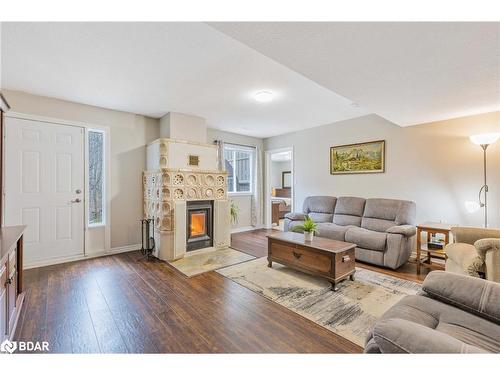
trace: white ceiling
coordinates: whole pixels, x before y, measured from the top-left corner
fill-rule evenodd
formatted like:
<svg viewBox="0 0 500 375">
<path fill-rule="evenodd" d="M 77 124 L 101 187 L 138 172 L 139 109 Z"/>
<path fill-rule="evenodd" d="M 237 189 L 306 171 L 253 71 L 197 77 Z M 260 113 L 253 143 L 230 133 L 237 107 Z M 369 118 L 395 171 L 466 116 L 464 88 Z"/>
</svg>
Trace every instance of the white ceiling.
<svg viewBox="0 0 500 375">
<path fill-rule="evenodd" d="M 350 101 L 203 23 L 2 23 L 1 70 L 3 88 L 22 91 L 86 104 L 158 117 L 169 111 L 180 112 L 205 117 L 209 127 L 259 137 L 267 137 L 364 115 L 369 112 L 361 108 L 353 108 Z M 253 93 L 263 89 L 273 91 L 276 95 L 274 102 L 263 104 L 254 101 Z"/>
<path fill-rule="evenodd" d="M 211 23 L 210 25 L 322 85 L 358 103 L 363 107 L 399 125 L 404 126 L 486 112 L 500 110 L 500 23 L 276 23 L 232 23 Z"/>
<path fill-rule="evenodd" d="M 500 110 L 500 23 L 273 23 L 76 23 L 2 23 L 1 63 L 2 87 L 86 104 L 158 117 L 170 110 L 205 117 L 209 127 L 263 138 L 374 113 L 403 126 L 485 112 Z M 272 90 L 277 96 L 273 102 L 264 104 L 255 102 L 252 95 L 259 90 Z"/>
</svg>

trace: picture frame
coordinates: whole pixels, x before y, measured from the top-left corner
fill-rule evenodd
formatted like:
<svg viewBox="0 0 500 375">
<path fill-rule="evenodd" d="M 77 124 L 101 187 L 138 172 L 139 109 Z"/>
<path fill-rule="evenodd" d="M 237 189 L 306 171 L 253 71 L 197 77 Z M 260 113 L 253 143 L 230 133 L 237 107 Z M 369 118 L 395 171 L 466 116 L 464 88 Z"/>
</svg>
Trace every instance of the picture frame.
<svg viewBox="0 0 500 375">
<path fill-rule="evenodd" d="M 282 188 L 284 189 L 291 188 L 292 183 L 291 178 L 291 171 L 283 171 L 282 174 Z"/>
<path fill-rule="evenodd" d="M 366 142 L 333 146 L 330 149 L 330 175 L 350 174 L 385 173 L 385 140 L 378 140 Z"/>
</svg>

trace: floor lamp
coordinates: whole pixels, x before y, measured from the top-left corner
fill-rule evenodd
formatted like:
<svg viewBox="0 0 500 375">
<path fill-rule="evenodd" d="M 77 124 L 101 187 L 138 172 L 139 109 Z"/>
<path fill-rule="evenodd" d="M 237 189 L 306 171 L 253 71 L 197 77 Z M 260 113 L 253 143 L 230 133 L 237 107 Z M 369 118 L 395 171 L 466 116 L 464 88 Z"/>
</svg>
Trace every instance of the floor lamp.
<svg viewBox="0 0 500 375">
<path fill-rule="evenodd" d="M 487 183 L 487 154 L 486 152 L 489 145 L 497 141 L 500 137 L 500 133 L 488 133 L 486 134 L 482 134 L 470 136 L 471 142 L 482 147 L 483 153 L 484 183 L 479 192 L 479 206 L 484 208 L 484 225 L 486 229 L 488 226 L 487 201 L 488 186 Z M 481 195 L 484 190 L 484 203 L 481 199 Z"/>
</svg>

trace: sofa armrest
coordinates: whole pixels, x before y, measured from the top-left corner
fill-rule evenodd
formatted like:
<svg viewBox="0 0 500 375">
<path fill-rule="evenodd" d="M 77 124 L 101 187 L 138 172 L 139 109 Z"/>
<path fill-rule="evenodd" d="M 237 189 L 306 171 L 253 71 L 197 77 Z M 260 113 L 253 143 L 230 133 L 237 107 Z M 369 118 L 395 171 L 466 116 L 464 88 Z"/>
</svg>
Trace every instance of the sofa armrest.
<svg viewBox="0 0 500 375">
<path fill-rule="evenodd" d="M 388 319 L 380 321 L 374 326 L 372 334 L 373 338 L 381 353 L 481 353 L 488 353 L 481 349 L 467 344 L 449 335 L 431 328 L 409 321 L 401 319 Z"/>
<path fill-rule="evenodd" d="M 457 307 L 500 325 L 500 284 L 490 281 L 473 277 L 442 271 L 432 271 L 425 279 L 422 286 L 423 291 L 432 298 Z"/>
<path fill-rule="evenodd" d="M 466 243 L 472 245 L 477 241 L 481 239 L 490 238 L 500 238 L 500 230 L 494 229 L 479 228 L 469 227 L 454 227 L 450 229 L 453 236 L 454 242 L 459 243 Z"/>
<path fill-rule="evenodd" d="M 492 250 L 500 251 L 500 238 L 486 238 L 478 240 L 474 243 L 474 245 L 477 250 L 479 255 L 481 256 L 485 256 L 486 252 Z"/>
<path fill-rule="evenodd" d="M 293 221 L 302 220 L 304 220 L 306 215 L 306 214 L 295 212 L 290 212 L 285 215 L 285 218 Z"/>
<path fill-rule="evenodd" d="M 411 237 L 415 235 L 416 233 L 416 227 L 411 225 L 397 225 L 399 226 L 394 226 L 387 229 L 386 232 L 389 233 L 396 234 L 400 234 L 406 237 Z"/>
</svg>

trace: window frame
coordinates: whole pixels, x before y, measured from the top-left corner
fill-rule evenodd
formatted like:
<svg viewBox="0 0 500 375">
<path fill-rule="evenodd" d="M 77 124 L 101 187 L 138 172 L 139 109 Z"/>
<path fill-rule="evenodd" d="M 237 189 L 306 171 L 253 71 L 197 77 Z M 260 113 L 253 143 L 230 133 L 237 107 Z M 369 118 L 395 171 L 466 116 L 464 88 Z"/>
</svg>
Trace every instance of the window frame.
<svg viewBox="0 0 500 375">
<path fill-rule="evenodd" d="M 228 182 L 228 196 L 240 196 L 253 195 L 254 191 L 254 160 L 255 156 L 256 148 L 252 146 L 248 146 L 229 143 L 224 143 L 223 151 L 224 163 L 225 164 L 226 157 L 225 156 L 225 150 L 234 151 L 233 156 L 233 166 L 236 166 L 236 152 L 248 152 L 250 157 L 249 158 L 249 191 L 236 191 L 236 171 L 234 167 L 233 171 L 232 186 L 233 191 L 230 191 Z"/>
<path fill-rule="evenodd" d="M 88 194 L 88 201 L 86 207 L 86 224 L 87 228 L 93 228 L 106 227 L 108 222 L 107 211 L 108 198 L 107 183 L 107 151 L 107 135 L 105 129 L 93 128 L 87 128 L 86 135 L 86 149 L 89 155 L 90 154 L 90 145 L 89 143 L 90 139 L 89 134 L 93 132 L 102 134 L 102 140 L 103 144 L 102 153 L 102 209 L 101 222 L 97 223 L 90 223 L 90 180 L 89 176 L 90 172 L 90 158 L 88 154 L 87 158 L 86 169 L 86 187 Z"/>
</svg>

